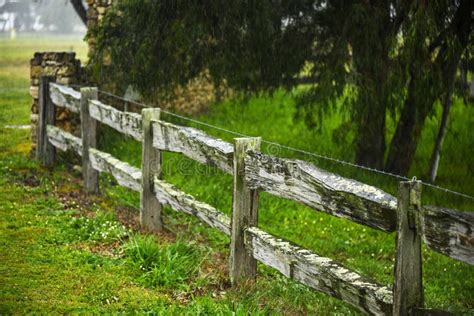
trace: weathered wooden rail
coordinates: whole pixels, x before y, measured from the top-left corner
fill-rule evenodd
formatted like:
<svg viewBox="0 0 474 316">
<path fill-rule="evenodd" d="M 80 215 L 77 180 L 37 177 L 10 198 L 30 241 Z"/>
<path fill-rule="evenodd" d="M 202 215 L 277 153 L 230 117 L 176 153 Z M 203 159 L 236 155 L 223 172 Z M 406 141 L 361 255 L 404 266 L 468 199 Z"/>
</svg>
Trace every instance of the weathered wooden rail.
<svg viewBox="0 0 474 316">
<path fill-rule="evenodd" d="M 474 214 L 431 206 L 423 207 L 420 202 L 420 183 L 416 181 L 400 182 L 398 199 L 375 187 L 322 170 L 307 162 L 273 157 L 259 152 L 260 138 L 239 138 L 232 144 L 213 137 L 197 129 L 180 126 L 159 120 L 159 109 L 144 109 L 142 115 L 120 111 L 97 100 L 97 92 L 91 88 L 83 88 L 80 93 L 68 87 L 52 83 L 47 77 L 42 77 L 40 88 L 40 120 L 37 143 L 37 158 L 50 167 L 54 161 L 55 149 L 70 150 L 83 157 L 84 187 L 91 192 L 98 192 L 97 172 L 110 173 L 120 185 L 141 193 L 141 225 L 151 229 L 162 229 L 161 214 L 162 205 L 193 216 L 231 237 L 230 278 L 233 284 L 256 277 L 256 260 L 274 268 L 287 277 L 344 301 L 369 314 L 388 315 L 422 314 L 430 311 L 423 307 L 421 240 L 433 250 L 460 261 L 474 265 Z M 350 220 L 384 232 L 397 232 L 394 290 L 378 284 L 332 260 L 267 233 L 257 227 L 258 197 L 260 190 L 305 204 L 312 209 Z M 180 153 L 198 162 L 215 166 L 234 177 L 233 209 L 231 218 L 208 204 L 201 202 L 161 179 L 161 150 Z M 103 123 L 142 143 L 142 168 L 138 169 L 96 148 L 96 122 Z M 64 107 L 81 114 L 82 138 L 76 137 L 54 126 L 54 106 Z"/>
</svg>

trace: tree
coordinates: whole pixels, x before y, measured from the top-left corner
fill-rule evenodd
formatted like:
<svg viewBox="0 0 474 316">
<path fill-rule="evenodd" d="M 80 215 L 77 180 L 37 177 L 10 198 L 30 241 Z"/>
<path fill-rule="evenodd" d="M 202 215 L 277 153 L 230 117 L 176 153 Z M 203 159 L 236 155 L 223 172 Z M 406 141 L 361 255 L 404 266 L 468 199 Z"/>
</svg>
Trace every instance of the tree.
<svg viewBox="0 0 474 316">
<path fill-rule="evenodd" d="M 301 92 L 298 98 L 298 116 L 312 126 L 316 126 L 324 114 L 334 109 L 336 101 L 342 100 L 355 125 L 356 163 L 382 169 L 386 150 L 385 129 L 387 111 L 394 113 L 401 108 L 400 120 L 390 146 L 386 167 L 391 171 L 403 174 L 408 173 L 425 118 L 431 111 L 434 103 L 449 86 L 441 83 L 442 74 L 456 68 L 458 56 L 467 44 L 458 40 L 470 18 L 460 12 L 471 7 L 468 0 L 444 1 L 417 1 L 399 0 L 365 1 L 361 0 L 265 1 L 165 1 L 138 0 L 134 1 L 121 1 L 105 19 L 103 27 L 97 29 L 98 49 L 94 60 L 96 68 L 101 68 L 104 55 L 110 55 L 112 62 L 110 69 L 121 83 L 136 86 L 144 96 L 158 90 L 165 95 L 171 93 L 178 84 L 184 84 L 205 71 L 209 72 L 216 85 L 224 82 L 235 90 L 250 93 L 273 90 L 282 87 L 289 89 L 295 87 L 301 74 L 305 72 L 318 83 Z M 425 98 L 425 89 L 429 89 L 429 96 Z"/>
<path fill-rule="evenodd" d="M 403 64 L 408 73 L 408 80 L 407 93 L 398 123 L 396 131 L 391 143 L 387 159 L 386 170 L 400 174 L 407 174 L 411 165 L 424 123 L 428 115 L 432 112 L 435 101 L 444 95 L 445 101 L 451 103 L 452 86 L 455 80 L 460 58 L 472 41 L 474 2 L 467 0 L 449 2 L 448 1 L 420 2 L 412 9 L 412 17 L 410 22 L 405 25 L 404 33 L 413 35 L 404 37 L 406 42 L 402 56 L 405 60 Z"/>
<path fill-rule="evenodd" d="M 71 3 L 74 9 L 84 25 L 87 25 L 87 12 L 82 0 L 70 0 Z"/>
</svg>

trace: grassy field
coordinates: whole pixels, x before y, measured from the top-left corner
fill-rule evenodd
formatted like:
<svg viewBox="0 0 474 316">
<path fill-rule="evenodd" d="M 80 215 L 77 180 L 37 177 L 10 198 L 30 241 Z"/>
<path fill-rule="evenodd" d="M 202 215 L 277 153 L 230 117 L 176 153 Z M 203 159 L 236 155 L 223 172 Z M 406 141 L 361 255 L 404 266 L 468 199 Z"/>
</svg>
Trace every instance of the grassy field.
<svg viewBox="0 0 474 316">
<path fill-rule="evenodd" d="M 270 269 L 260 266 L 258 283 L 235 289 L 229 288 L 227 277 L 228 238 L 194 220 L 167 210 L 165 216 L 167 232 L 159 235 L 147 235 L 139 231 L 136 224 L 138 196 L 120 187 L 109 177 L 101 177 L 102 196 L 98 197 L 87 196 L 81 192 L 80 175 L 75 172 L 70 157 L 63 156 L 59 167 L 52 170 L 41 169 L 29 156 L 29 131 L 4 128 L 8 124 L 29 124 L 28 62 L 34 51 L 57 50 L 75 50 L 83 60 L 87 48 L 78 38 L 30 38 L 11 41 L 0 38 L 0 200 L 1 224 L 0 241 L 4 246 L 0 254 L 0 313 L 130 312 L 168 314 L 355 314 L 359 313 L 348 305 L 287 280 Z M 262 194 L 258 223 L 263 229 L 314 250 L 318 253 L 335 259 L 383 284 L 393 284 L 394 234 L 389 235 L 314 211 L 293 202 Z M 353 160 L 352 136 L 349 125 L 334 132 L 342 121 L 341 114 L 336 112 L 325 120 L 318 133 L 293 120 L 295 108 L 292 95 L 279 92 L 271 97 L 252 99 L 246 103 L 229 101 L 215 106 L 197 118 L 202 121 L 283 144 L 348 160 Z M 424 278 L 426 305 L 461 313 L 474 313 L 474 268 L 424 249 Z M 438 184 L 474 195 L 474 185 L 472 149 L 474 144 L 471 128 L 474 124 L 473 107 L 456 98 L 441 161 Z M 229 214 L 231 209 L 232 178 L 216 170 L 206 168 L 178 155 L 164 154 L 164 177 L 185 191 Z M 263 150 L 276 155 L 306 159 L 329 170 L 381 187 L 395 195 L 397 188 L 396 180 L 291 152 L 275 146 L 264 146 Z M 101 140 L 100 147 L 116 156 L 137 166 L 141 161 L 139 144 L 110 131 Z M 411 173 L 421 179 L 428 169 L 428 162 L 440 115 L 439 107 L 426 125 Z M 426 188 L 422 202 L 473 210 L 473 204 L 467 200 Z M 164 115 L 166 120 L 199 127 L 213 135 L 232 141 L 232 135 Z M 394 132 L 393 120 L 389 118 L 388 134 Z"/>
</svg>

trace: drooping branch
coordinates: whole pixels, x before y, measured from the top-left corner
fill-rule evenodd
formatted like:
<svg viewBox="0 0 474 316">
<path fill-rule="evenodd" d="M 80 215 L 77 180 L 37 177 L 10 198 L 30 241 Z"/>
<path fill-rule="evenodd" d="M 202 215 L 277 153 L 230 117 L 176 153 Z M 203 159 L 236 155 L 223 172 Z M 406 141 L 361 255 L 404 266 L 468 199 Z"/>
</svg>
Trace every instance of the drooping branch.
<svg viewBox="0 0 474 316">
<path fill-rule="evenodd" d="M 70 0 L 71 3 L 74 9 L 80 18 L 84 25 L 87 25 L 87 11 L 82 1 L 83 0 Z"/>
</svg>

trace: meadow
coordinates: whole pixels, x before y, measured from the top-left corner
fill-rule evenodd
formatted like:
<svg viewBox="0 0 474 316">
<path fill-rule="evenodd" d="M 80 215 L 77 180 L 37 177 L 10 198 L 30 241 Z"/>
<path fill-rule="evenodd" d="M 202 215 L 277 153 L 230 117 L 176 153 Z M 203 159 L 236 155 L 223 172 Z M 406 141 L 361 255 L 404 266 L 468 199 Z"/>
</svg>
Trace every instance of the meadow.
<svg viewBox="0 0 474 316">
<path fill-rule="evenodd" d="M 59 50 L 76 51 L 81 60 L 85 60 L 86 47 L 80 38 L 55 37 L 51 38 L 20 37 L 16 41 L 0 38 L 0 201 L 1 221 L 0 241 L 4 245 L 0 257 L 0 313 L 131 312 L 165 314 L 358 314 L 357 310 L 326 295 L 315 292 L 286 279 L 270 269 L 260 265 L 258 282 L 233 289 L 227 280 L 228 238 L 188 217 L 165 210 L 166 233 L 146 234 L 136 226 L 139 196 L 117 185 L 110 177 L 101 176 L 101 196 L 87 196 L 81 190 L 80 175 L 74 167 L 78 160 L 67 155 L 60 156 L 59 166 L 51 170 L 41 168 L 30 156 L 29 130 L 8 129 L 4 125 L 29 124 L 31 100 L 29 94 L 29 60 L 35 51 Z M 259 224 L 264 230 L 313 250 L 319 254 L 335 259 L 383 284 L 392 284 L 396 235 L 382 233 L 351 222 L 311 210 L 299 204 L 261 193 Z M 294 96 L 298 91 L 287 92 L 279 91 L 273 95 L 257 97 L 246 100 L 229 100 L 215 105 L 194 119 L 251 136 L 260 136 L 265 140 L 348 161 L 353 161 L 354 149 L 350 121 L 337 107 L 315 131 L 294 119 L 295 107 Z M 455 261 L 423 248 L 425 305 L 459 313 L 474 313 L 474 267 Z M 472 152 L 474 137 L 471 129 L 474 124 L 473 106 L 456 97 L 443 150 L 437 184 L 458 191 L 474 195 L 474 177 Z M 176 154 L 164 153 L 164 178 L 181 189 L 229 214 L 232 201 L 232 177 L 217 170 L 208 168 Z M 273 145 L 262 145 L 262 151 L 284 157 L 294 157 L 311 161 L 324 169 L 380 187 L 396 196 L 398 183 L 397 179 L 332 162 L 319 157 L 305 155 Z M 136 166 L 140 166 L 140 144 L 102 126 L 100 148 Z M 423 179 L 426 173 L 439 122 L 441 109 L 439 105 L 426 123 L 410 175 Z M 423 203 L 462 209 L 468 211 L 474 210 L 472 201 L 431 188 L 423 188 Z M 163 114 L 165 120 L 202 129 L 212 135 L 231 141 L 235 135 L 170 115 Z M 388 117 L 387 138 L 394 132 L 394 118 Z"/>
</svg>

